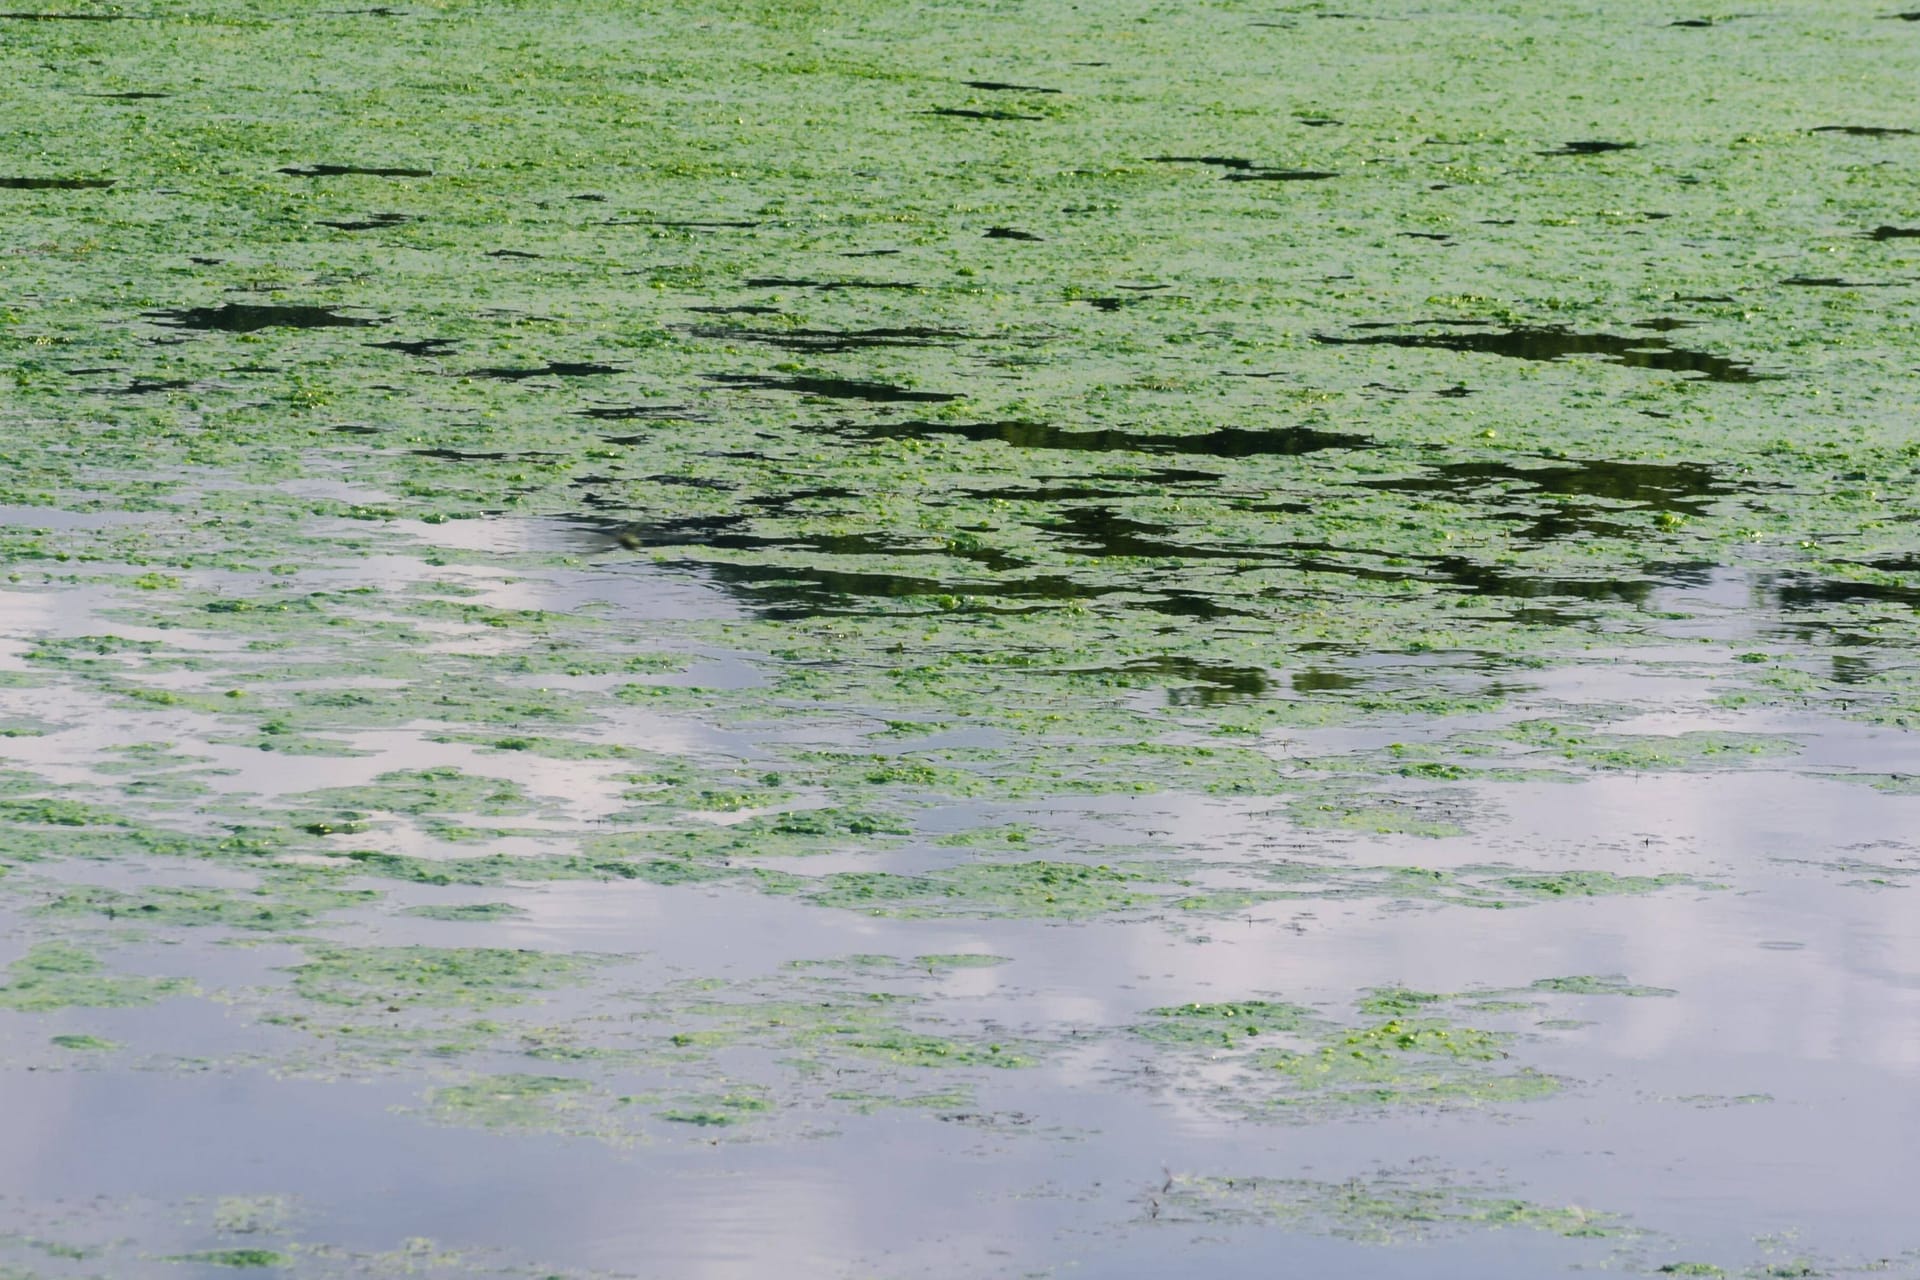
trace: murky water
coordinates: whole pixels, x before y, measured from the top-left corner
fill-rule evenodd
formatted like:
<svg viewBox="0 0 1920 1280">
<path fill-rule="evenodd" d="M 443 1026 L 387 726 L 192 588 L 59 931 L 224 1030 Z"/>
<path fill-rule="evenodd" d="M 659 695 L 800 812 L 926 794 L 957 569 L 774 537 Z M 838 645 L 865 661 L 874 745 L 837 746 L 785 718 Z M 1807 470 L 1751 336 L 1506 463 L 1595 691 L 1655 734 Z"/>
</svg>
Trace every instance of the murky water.
<svg viewBox="0 0 1920 1280">
<path fill-rule="evenodd" d="M 1906 902 L 1920 868 L 1920 643 L 1910 88 L 1920 77 L 1920 24 L 1817 2 L 1772 13 L 1290 6 L 468 5 L 327 9 L 162 3 L 0 14 L 0 81 L 9 86 L 0 353 L 0 1277 L 1400 1275 L 1920 1275 L 1909 1118 L 1920 1064 L 1920 953 Z"/>
</svg>

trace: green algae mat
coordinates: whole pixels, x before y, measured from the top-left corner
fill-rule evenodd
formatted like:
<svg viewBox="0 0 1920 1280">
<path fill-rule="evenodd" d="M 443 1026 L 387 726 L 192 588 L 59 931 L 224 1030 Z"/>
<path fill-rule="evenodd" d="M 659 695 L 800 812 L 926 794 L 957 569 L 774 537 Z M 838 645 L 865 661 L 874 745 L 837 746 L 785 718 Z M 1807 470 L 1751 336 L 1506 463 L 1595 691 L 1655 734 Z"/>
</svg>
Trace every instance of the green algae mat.
<svg viewBox="0 0 1920 1280">
<path fill-rule="evenodd" d="M 1648 3 L 754 3 L 74 4 L 0 14 L 0 1276 L 1263 1276 L 1920 1274 L 1901 1124 L 1916 1076 L 1909 889 L 1920 872 L 1920 106 L 1920 14 L 1800 0 L 1749 13 Z"/>
</svg>

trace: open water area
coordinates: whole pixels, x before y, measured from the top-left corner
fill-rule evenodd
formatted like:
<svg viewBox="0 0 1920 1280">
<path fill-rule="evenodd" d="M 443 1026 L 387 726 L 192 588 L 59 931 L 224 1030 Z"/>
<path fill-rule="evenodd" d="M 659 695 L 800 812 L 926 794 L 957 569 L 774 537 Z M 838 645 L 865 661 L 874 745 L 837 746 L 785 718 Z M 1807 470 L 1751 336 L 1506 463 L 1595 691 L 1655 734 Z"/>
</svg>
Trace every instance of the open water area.
<svg viewBox="0 0 1920 1280">
<path fill-rule="evenodd" d="M 1920 1276 L 1920 926 L 1920 488 L 1920 14 L 1805 0 L 1734 12 L 1649 3 L 868 2 L 294 4 L 158 0 L 0 15 L 0 1280 L 232 1277 L 1161 1277 Z"/>
</svg>

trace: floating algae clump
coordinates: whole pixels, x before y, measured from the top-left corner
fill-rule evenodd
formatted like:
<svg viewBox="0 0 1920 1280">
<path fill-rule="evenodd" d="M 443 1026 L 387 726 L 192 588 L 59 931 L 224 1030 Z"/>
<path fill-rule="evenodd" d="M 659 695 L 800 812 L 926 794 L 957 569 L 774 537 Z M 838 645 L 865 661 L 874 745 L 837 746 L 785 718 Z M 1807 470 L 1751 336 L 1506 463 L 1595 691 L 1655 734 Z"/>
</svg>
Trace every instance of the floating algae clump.
<svg viewBox="0 0 1920 1280">
<path fill-rule="evenodd" d="M 1341 1182 L 1289 1179 L 1175 1176 L 1153 1198 L 1150 1213 L 1155 1220 L 1184 1224 L 1266 1224 L 1319 1233 L 1374 1245 L 1400 1244 L 1467 1232 L 1497 1230 L 1533 1230 L 1573 1239 L 1627 1239 L 1642 1234 L 1620 1217 L 1576 1206 L 1554 1207 L 1504 1195 L 1497 1190 L 1466 1183 L 1455 1184 L 1430 1174 L 1387 1172 Z"/>
<path fill-rule="evenodd" d="M 71 1007 L 135 1007 L 151 1004 L 166 996 L 185 993 L 193 988 L 182 980 L 112 975 L 105 972 L 102 963 L 92 954 L 68 944 L 55 942 L 39 944 L 8 968 L 6 985 L 0 985 L 0 1008 L 26 1012 L 42 1012 Z"/>
<path fill-rule="evenodd" d="M 461 1007 L 481 1008 L 521 1003 L 541 992 L 582 981 L 599 962 L 597 958 L 492 948 L 366 947 L 309 946 L 307 962 L 292 968 L 294 990 L 310 1000 L 336 1005 L 446 1008 Z"/>
</svg>

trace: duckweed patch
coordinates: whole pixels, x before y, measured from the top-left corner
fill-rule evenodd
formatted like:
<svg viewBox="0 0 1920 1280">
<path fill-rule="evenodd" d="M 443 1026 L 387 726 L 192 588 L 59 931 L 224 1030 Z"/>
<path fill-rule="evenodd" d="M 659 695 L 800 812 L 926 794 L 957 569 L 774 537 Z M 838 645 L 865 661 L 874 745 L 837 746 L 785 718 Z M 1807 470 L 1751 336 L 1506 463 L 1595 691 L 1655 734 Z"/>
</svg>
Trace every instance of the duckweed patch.
<svg viewBox="0 0 1920 1280">
<path fill-rule="evenodd" d="M 1524 988 L 1444 993 L 1397 987 L 1373 989 L 1355 1002 L 1356 1022 L 1305 1006 L 1266 999 L 1156 1007 L 1128 1030 L 1133 1039 L 1185 1054 L 1204 1054 L 1227 1074 L 1180 1087 L 1232 1114 L 1294 1121 L 1413 1108 L 1452 1110 L 1536 1103 L 1560 1092 L 1568 1082 L 1515 1061 L 1517 1053 L 1540 1032 L 1576 1028 L 1590 1024 L 1539 1016 L 1548 1001 L 1567 996 L 1670 997 L 1671 990 L 1635 984 L 1622 977 L 1577 975 L 1539 980 Z M 1518 1015 L 1531 1032 L 1472 1025 L 1463 1019 L 1499 1019 Z"/>
<path fill-rule="evenodd" d="M 294 990 L 308 1000 L 324 1004 L 366 1008 L 486 1008 L 523 1003 L 539 994 L 583 982 L 600 958 L 497 948 L 369 947 L 315 946 L 307 947 L 308 960 L 292 969 Z"/>
<path fill-rule="evenodd" d="M 53 1036 L 49 1042 L 57 1048 L 78 1052 L 109 1052 L 123 1047 L 117 1042 L 85 1034 L 68 1034 Z"/>
<path fill-rule="evenodd" d="M 162 0 L 145 9 L 4 14 L 12 174 L 0 181 L 11 236 L 0 319 L 0 746 L 0 883 L 20 947 L 0 999 L 9 1011 L 145 1005 L 185 985 L 117 974 L 84 948 L 128 934 L 182 956 L 293 965 L 281 987 L 219 992 L 268 1024 L 254 1063 L 314 1080 L 387 1073 L 475 1091 L 423 1104 L 463 1125 L 628 1136 L 669 1109 L 687 1133 L 793 1132 L 798 1115 L 987 1094 L 1001 1066 L 1048 1058 L 1058 1028 L 1000 1028 L 962 1002 L 1053 966 L 1024 942 L 1167 930 L 1195 969 L 1413 905 L 1486 908 L 1457 927 L 1557 935 L 1604 895 L 1610 919 L 1711 911 L 1702 864 L 1747 895 L 1780 870 L 1627 836 L 1522 849 L 1501 834 L 1535 782 L 1617 793 L 1800 764 L 1778 714 L 1920 725 L 1912 394 L 1910 122 L 1862 116 L 1916 81 L 1911 24 L 1822 2 L 1758 16 L 1441 2 L 1417 14 L 1072 6 L 450 4 L 347 12 Z M 1496 992 L 1371 992 L 1353 1011 L 1219 999 L 1141 1021 L 1124 1043 L 1193 1084 L 1215 1070 L 1263 1112 L 1323 1118 L 1534 1096 L 1529 1037 L 1656 988 L 1578 975 Z M 729 908 L 853 931 L 890 961 L 781 969 L 790 934 L 755 931 L 779 980 L 631 992 L 599 957 L 512 951 L 512 911 L 426 890 L 542 885 L 541 931 Z M 1455 1229 L 1528 1224 L 1496 1191 L 1410 1183 L 1370 1194 Z M 436 1247 L 374 1258 L 268 1242 L 293 1273 L 504 1270 Z M 1815 852 L 1794 874 L 1891 887 L 1905 868 Z M 100 1273 L 257 1242 L 206 1239 L 103 1254 Z M 942 953 L 981 945 L 1018 956 L 1004 983 Z M 398 929 L 473 948 L 392 947 Z M 1716 729 L 1641 734 L 1697 711 Z"/>
<path fill-rule="evenodd" d="M 151 926 L 156 928 L 214 926 L 261 932 L 281 932 L 308 929 L 328 913 L 360 907 L 377 900 L 380 895 L 373 890 L 343 890 L 303 879 L 269 882 L 250 892 L 224 888 L 158 888 L 141 892 L 129 892 L 100 887 L 79 888 L 64 894 L 43 908 L 49 915 L 75 917 L 95 916 L 110 922 Z"/>
<path fill-rule="evenodd" d="M 821 905 L 857 910 L 872 915 L 907 917 L 980 914 L 998 917 L 1076 919 L 1142 909 L 1159 903 L 1160 896 L 1145 889 L 1153 882 L 1149 875 L 1110 867 L 1045 861 L 1016 863 L 972 863 L 924 875 L 911 876 L 885 872 L 836 874 L 823 877 L 823 885 L 805 892 L 808 899 Z"/>
<path fill-rule="evenodd" d="M 1316 1232 L 1372 1245 L 1402 1244 L 1469 1232 L 1518 1230 L 1537 1231 L 1571 1239 L 1629 1241 L 1642 1233 L 1619 1216 L 1575 1206 L 1554 1207 L 1509 1197 L 1469 1182 L 1454 1184 L 1431 1175 L 1386 1172 L 1335 1184 L 1311 1180 L 1178 1176 L 1152 1198 L 1148 1214 L 1152 1220 L 1180 1224 L 1266 1224 Z"/>
<path fill-rule="evenodd" d="M 47 1012 L 67 1008 L 118 1008 L 146 1006 L 169 996 L 191 992 L 192 986 L 183 980 L 111 974 L 94 954 L 65 942 L 39 943 L 8 968 L 5 983 L 0 985 L 0 1008 L 29 1013 Z"/>
</svg>

